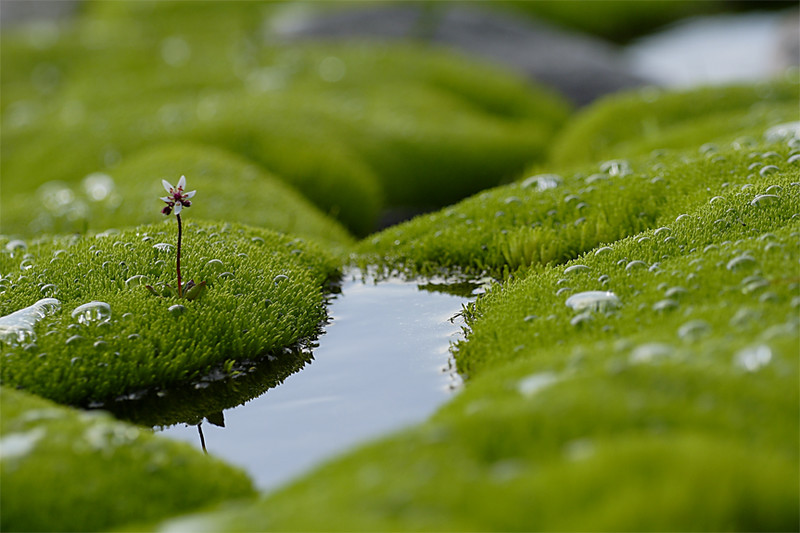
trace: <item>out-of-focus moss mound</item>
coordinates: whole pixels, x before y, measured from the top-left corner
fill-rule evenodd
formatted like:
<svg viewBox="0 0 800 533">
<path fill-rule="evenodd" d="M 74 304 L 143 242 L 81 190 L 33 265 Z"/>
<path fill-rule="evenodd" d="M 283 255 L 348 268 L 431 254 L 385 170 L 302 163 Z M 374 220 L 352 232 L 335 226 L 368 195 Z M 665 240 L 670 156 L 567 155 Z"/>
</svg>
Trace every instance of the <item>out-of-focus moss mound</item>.
<svg viewBox="0 0 800 533">
<path fill-rule="evenodd" d="M 678 2 L 671 0 L 652 0 L 635 2 L 628 0 L 594 0 L 586 2 L 571 0 L 542 0 L 532 1 L 504 0 L 499 2 L 489 1 L 484 3 L 497 7 L 498 5 L 513 11 L 549 21 L 565 28 L 601 36 L 613 42 L 623 43 L 687 16 L 718 12 L 723 10 L 723 2 L 716 0 L 710 0 L 702 2 Z"/>
<path fill-rule="evenodd" d="M 724 144 L 736 141 L 745 146 L 752 143 L 769 126 L 779 122 L 799 120 L 797 104 L 800 99 L 800 86 L 797 72 L 790 69 L 782 80 L 754 85 L 723 87 L 703 87 L 680 92 L 667 91 L 651 87 L 605 97 L 576 116 L 558 136 L 552 145 L 551 164 L 565 165 L 646 154 L 653 150 L 666 148 L 675 149 L 694 148 L 712 141 Z"/>
<path fill-rule="evenodd" d="M 793 149 L 783 142 L 754 147 L 752 152 L 721 150 L 709 164 L 724 167 L 725 181 L 712 176 L 696 198 L 670 197 L 668 201 L 679 213 L 659 227 L 601 246 L 564 265 L 538 265 L 497 286 L 464 311 L 468 336 L 456 349 L 457 365 L 470 378 L 464 391 L 425 424 L 348 454 L 259 503 L 164 523 L 170 527 L 207 525 L 225 531 L 338 529 L 347 530 L 721 530 L 751 531 L 796 530 L 800 508 L 799 368 L 800 309 L 800 164 L 785 161 Z"/>
<path fill-rule="evenodd" d="M 79 184 L 69 185 L 63 182 L 51 182 L 41 187 L 36 194 L 22 191 L 9 200 L 9 208 L 3 213 L 3 228 L 8 234 L 35 232 L 59 233 L 101 231 L 111 227 L 122 227 L 144 224 L 153 220 L 163 204 L 157 198 L 164 193 L 159 180 L 164 179 L 174 183 L 178 176 L 185 174 L 192 189 L 198 190 L 198 201 L 193 204 L 192 216 L 202 219 L 225 220 L 271 229 L 313 240 L 333 248 L 344 249 L 352 243 L 352 238 L 340 224 L 323 214 L 298 192 L 251 162 L 223 150 L 208 146 L 184 143 L 153 148 L 131 156 L 108 173 L 92 173 Z"/>
<path fill-rule="evenodd" d="M 709 191 L 723 192 L 729 187 L 768 182 L 773 172 L 797 166 L 798 141 L 787 147 L 785 136 L 793 137 L 797 124 L 784 122 L 796 119 L 796 99 L 791 110 L 782 97 L 777 105 L 769 95 L 794 93 L 798 87 L 797 83 L 777 82 L 758 93 L 753 89 L 718 89 L 701 91 L 708 99 L 735 100 L 741 111 L 738 117 L 749 116 L 761 127 L 748 129 L 748 136 L 723 129 L 697 130 L 708 134 L 707 138 L 693 134 L 696 144 L 692 150 L 683 152 L 684 140 L 668 131 L 648 142 L 662 149 L 651 151 L 634 150 L 631 157 L 611 159 L 590 164 L 548 165 L 535 167 L 537 172 L 515 183 L 491 189 L 442 210 L 396 226 L 367 238 L 357 246 L 361 266 L 374 265 L 411 275 L 438 273 L 442 270 L 459 270 L 475 276 L 487 272 L 498 277 L 531 265 L 564 262 L 598 246 L 663 224 L 707 201 Z M 691 107 L 695 93 L 662 97 L 663 105 L 647 104 L 654 121 L 670 122 L 680 105 Z M 682 117 L 681 132 L 695 125 L 714 122 L 700 114 L 697 118 Z M 625 131 L 627 121 L 614 122 L 607 116 L 608 132 Z M 606 109 L 606 102 L 590 108 L 585 116 L 596 116 L 596 109 Z M 591 145 L 588 135 L 580 141 L 572 139 L 579 147 Z M 605 158 L 616 153 L 610 149 L 603 152 Z M 575 162 L 587 157 L 576 153 Z M 752 109 L 760 110 L 756 119 Z"/>
<path fill-rule="evenodd" d="M 159 519 L 221 501 L 249 497 L 254 494 L 252 483 L 244 473 L 193 449 L 189 445 L 155 437 L 147 430 L 115 420 L 106 413 L 84 412 L 57 406 L 46 400 L 1 386 L 2 418 L 0 422 L 0 461 L 3 489 L 0 493 L 0 526 L 3 531 L 102 531 L 134 521 Z"/>
<path fill-rule="evenodd" d="M 174 141 L 191 141 L 216 146 L 246 157 L 290 183 L 325 212 L 336 217 L 357 234 L 368 234 L 384 206 L 439 207 L 517 174 L 526 164 L 544 159 L 546 145 L 567 116 L 567 107 L 560 99 L 509 74 L 444 51 L 412 45 L 384 46 L 351 44 L 281 47 L 270 44 L 270 7 L 255 3 L 183 2 L 99 2 L 88 6 L 85 14 L 72 26 L 4 35 L 2 92 L 4 212 L 11 199 L 53 179 L 75 184 L 92 172 L 113 173 L 114 167 L 142 149 Z"/>
<path fill-rule="evenodd" d="M 184 229 L 181 264 L 183 280 L 207 281 L 209 289 L 197 300 L 156 297 L 144 287 L 147 283 L 159 290 L 166 283 L 175 286 L 176 225 L 173 218 L 160 224 L 84 237 L 64 237 L 24 243 L 0 237 L 3 299 L 0 303 L 0 315 L 7 315 L 48 296 L 60 300 L 61 311 L 49 314 L 35 325 L 34 336 L 4 332 L 0 372 L 3 384 L 19 387 L 59 402 L 83 405 L 148 388 L 160 387 L 197 378 L 215 367 L 231 367 L 235 361 L 266 356 L 318 333 L 318 326 L 324 318 L 324 286 L 337 273 L 337 262 L 315 246 L 269 231 L 234 224 L 188 223 Z M 108 305 L 73 316 L 77 307 L 96 301 Z"/>
</svg>

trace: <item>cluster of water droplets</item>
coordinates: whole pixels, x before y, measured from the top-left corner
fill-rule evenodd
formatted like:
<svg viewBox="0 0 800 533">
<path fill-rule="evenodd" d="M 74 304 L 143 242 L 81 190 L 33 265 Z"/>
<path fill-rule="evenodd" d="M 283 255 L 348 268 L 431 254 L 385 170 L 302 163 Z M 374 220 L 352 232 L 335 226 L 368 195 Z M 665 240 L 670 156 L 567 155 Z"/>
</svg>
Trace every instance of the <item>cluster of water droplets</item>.
<svg viewBox="0 0 800 533">
<path fill-rule="evenodd" d="M 60 310 L 61 305 L 60 301 L 54 298 L 44 298 L 29 306 L 18 310 L 8 315 L 0 317 L 0 342 L 8 346 L 15 346 L 32 343 L 35 339 L 35 325 L 46 317 L 54 314 Z"/>
</svg>

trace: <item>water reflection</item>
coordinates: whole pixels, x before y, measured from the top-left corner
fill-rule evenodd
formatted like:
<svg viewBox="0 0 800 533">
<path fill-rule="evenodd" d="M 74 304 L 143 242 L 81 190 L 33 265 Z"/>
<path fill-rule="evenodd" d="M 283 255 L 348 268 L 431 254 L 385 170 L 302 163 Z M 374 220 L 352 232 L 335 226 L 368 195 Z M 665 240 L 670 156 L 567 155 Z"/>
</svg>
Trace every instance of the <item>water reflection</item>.
<svg viewBox="0 0 800 533">
<path fill-rule="evenodd" d="M 188 423 L 163 429 L 163 435 L 207 447 L 208 452 L 246 469 L 261 489 L 272 488 L 301 473 L 320 461 L 361 442 L 425 419 L 459 387 L 460 379 L 449 364 L 450 344 L 458 339 L 463 324 L 457 316 L 468 297 L 432 291 L 430 285 L 423 288 L 413 283 L 389 280 L 376 284 L 353 279 L 343 283 L 342 292 L 329 306 L 332 319 L 314 351 L 313 362 L 301 371 L 288 376 L 283 384 L 236 408 L 202 414 L 209 424 L 202 424 L 202 417 Z"/>
</svg>

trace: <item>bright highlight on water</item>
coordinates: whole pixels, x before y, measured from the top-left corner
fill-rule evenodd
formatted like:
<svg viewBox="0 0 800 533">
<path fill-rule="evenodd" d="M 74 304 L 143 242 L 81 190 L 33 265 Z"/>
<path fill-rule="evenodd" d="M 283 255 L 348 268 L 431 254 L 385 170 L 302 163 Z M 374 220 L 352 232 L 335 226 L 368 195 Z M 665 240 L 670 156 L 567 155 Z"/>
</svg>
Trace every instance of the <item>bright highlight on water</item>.
<svg viewBox="0 0 800 533">
<path fill-rule="evenodd" d="M 60 301 L 54 298 L 45 298 L 38 301 L 32 305 L 14 312 L 6 316 L 0 317 L 0 342 L 10 345 L 16 345 L 33 341 L 35 337 L 34 328 L 37 322 L 49 315 L 52 315 L 60 309 L 61 305 Z"/>
</svg>

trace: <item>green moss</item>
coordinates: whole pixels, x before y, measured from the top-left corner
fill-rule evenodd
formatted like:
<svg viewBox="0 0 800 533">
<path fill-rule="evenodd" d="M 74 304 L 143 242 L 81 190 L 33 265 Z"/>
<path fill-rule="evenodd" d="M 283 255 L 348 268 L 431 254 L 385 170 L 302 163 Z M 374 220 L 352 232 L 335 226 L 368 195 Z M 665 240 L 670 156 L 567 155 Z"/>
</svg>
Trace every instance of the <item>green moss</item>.
<svg viewBox="0 0 800 533">
<path fill-rule="evenodd" d="M 191 3 L 158 4 L 142 8 L 134 2 L 90 9 L 75 25 L 54 32 L 54 42 L 38 40 L 33 33 L 4 36 L 2 96 L 4 123 L 2 172 L 11 177 L 4 186 L 3 208 L 11 207 L 10 198 L 54 179 L 74 184 L 92 171 L 114 173 L 114 166 L 155 145 L 186 140 L 222 148 L 251 160 L 291 184 L 326 213 L 335 217 L 360 236 L 371 231 L 384 205 L 442 206 L 518 173 L 526 164 L 544 159 L 546 144 L 567 117 L 567 107 L 559 98 L 491 66 L 474 63 L 452 53 L 423 46 L 376 46 L 362 44 L 267 46 L 261 33 L 269 13 L 249 4 Z M 181 20 L 173 26 L 164 21 Z"/>
<path fill-rule="evenodd" d="M 678 92 L 649 88 L 608 96 L 581 112 L 558 136 L 551 147 L 551 164 L 561 165 L 643 155 L 655 149 L 681 149 L 692 148 L 711 142 L 726 144 L 738 140 L 742 145 L 753 144 L 766 127 L 776 123 L 798 120 L 797 103 L 800 96 L 797 73 L 788 70 L 784 79 L 758 85 L 723 87 L 704 87 Z"/>
<path fill-rule="evenodd" d="M 115 420 L 107 414 L 99 412 L 83 412 L 57 406 L 48 401 L 0 386 L 0 401 L 3 413 L 0 429 L 2 480 L 0 527 L 5 531 L 102 531 L 134 521 L 159 519 L 221 501 L 249 497 L 254 494 L 252 484 L 245 474 L 193 449 L 188 445 L 154 437 L 150 431 Z"/>
<path fill-rule="evenodd" d="M 538 174 L 512 184 L 491 189 L 445 209 L 388 229 L 364 240 L 357 247 L 357 262 L 364 267 L 371 264 L 410 275 L 426 275 L 455 270 L 471 275 L 491 274 L 499 278 L 517 270 L 550 263 L 562 263 L 596 247 L 670 222 L 680 215 L 704 205 L 713 197 L 750 184 L 756 187 L 772 185 L 774 176 L 757 174 L 767 165 L 794 177 L 797 164 L 787 162 L 793 152 L 782 142 L 753 141 L 746 146 L 736 143 L 718 146 L 697 155 L 671 151 L 661 151 L 645 157 L 611 160 L 599 164 L 580 166 L 570 172 Z"/>
<path fill-rule="evenodd" d="M 84 237 L 67 237 L 31 243 L 25 251 L 3 237 L 0 260 L 5 298 L 0 304 L 0 314 L 6 315 L 48 296 L 61 301 L 61 310 L 36 324 L 36 339 L 2 345 L 2 383 L 20 387 L 57 401 L 82 405 L 147 388 L 159 387 L 196 378 L 225 362 L 257 358 L 317 334 L 319 324 L 324 318 L 323 287 L 336 273 L 336 262 L 313 245 L 271 232 L 233 224 L 187 223 L 184 232 L 182 258 L 183 280 L 207 281 L 209 288 L 201 298 L 191 301 L 152 296 L 143 284 L 148 283 L 159 289 L 164 283 L 175 284 L 176 221 L 168 220 L 162 224 Z M 80 324 L 70 314 L 81 304 L 97 300 L 110 305 L 111 318 Z M 183 313 L 169 308 L 174 305 L 183 305 Z"/>
<path fill-rule="evenodd" d="M 161 192 L 160 178 L 174 183 L 182 175 L 186 175 L 191 189 L 198 189 L 198 199 L 192 207 L 192 217 L 216 220 L 223 219 L 291 234 L 310 239 L 333 248 L 343 249 L 352 243 L 352 238 L 342 226 L 322 213 L 296 191 L 249 161 L 214 147 L 183 143 L 146 150 L 127 159 L 108 174 L 97 174 L 88 177 L 77 187 L 73 188 L 63 182 L 41 188 L 38 194 L 20 193 L 9 201 L 10 207 L 3 215 L 3 228 L 8 233 L 28 234 L 79 231 L 101 231 L 107 228 L 143 224 L 160 217 L 158 196 Z M 152 186 L 142 186 L 149 181 Z"/>
<path fill-rule="evenodd" d="M 723 10 L 722 2 L 715 0 L 700 2 L 679 2 L 668 0 L 649 0 L 645 2 L 633 2 L 626 0 L 594 0 L 590 2 L 575 0 L 538 0 L 534 2 L 514 0 L 506 0 L 502 2 L 486 2 L 489 6 L 498 4 L 516 12 L 526 14 L 536 19 L 544 19 L 563 27 L 597 35 L 618 43 L 623 43 L 687 16 L 718 12 Z"/>
<path fill-rule="evenodd" d="M 581 192 L 583 201 L 596 202 L 603 182 L 617 181 L 617 204 L 632 201 L 626 192 L 641 183 L 667 193 L 653 205 L 664 206 L 649 229 L 598 247 L 566 264 L 541 264 L 519 271 L 464 310 L 467 338 L 454 350 L 459 370 L 469 378 L 465 390 L 424 424 L 353 451 L 259 502 L 167 522 L 171 526 L 203 524 L 226 530 L 638 530 L 790 530 L 798 528 L 800 373 L 796 350 L 800 341 L 798 263 L 800 259 L 800 167 L 788 160 L 797 140 L 789 135 L 789 146 L 780 142 L 720 150 L 707 156 L 653 160 L 659 180 L 632 175 L 607 176 Z M 612 291 L 615 305 L 572 310 L 566 299 L 583 291 Z M 409 237 L 409 251 L 421 240 Z M 544 197 L 559 188 L 536 192 Z"/>
</svg>

